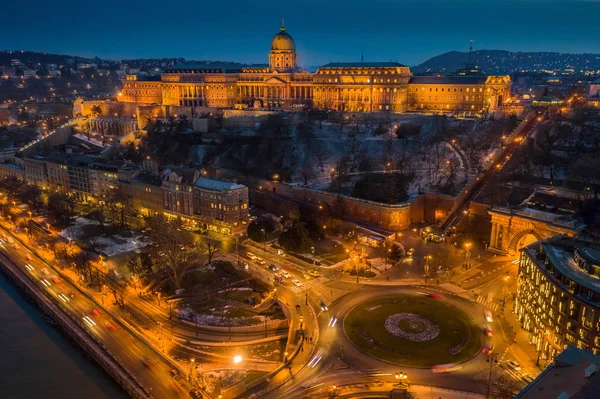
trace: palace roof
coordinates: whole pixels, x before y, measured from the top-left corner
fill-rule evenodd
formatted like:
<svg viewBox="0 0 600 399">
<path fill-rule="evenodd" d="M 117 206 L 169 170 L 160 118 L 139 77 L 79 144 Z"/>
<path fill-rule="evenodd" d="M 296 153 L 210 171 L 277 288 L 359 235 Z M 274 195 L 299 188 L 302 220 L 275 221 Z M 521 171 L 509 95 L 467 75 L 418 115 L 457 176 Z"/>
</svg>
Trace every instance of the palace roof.
<svg viewBox="0 0 600 399">
<path fill-rule="evenodd" d="M 409 79 L 409 84 L 482 84 L 486 82 L 487 78 L 486 76 L 414 76 Z"/>
<path fill-rule="evenodd" d="M 405 65 L 395 62 L 338 62 L 334 63 L 329 63 L 325 65 L 318 67 L 321 68 L 374 68 L 397 67 L 405 67 Z"/>
<path fill-rule="evenodd" d="M 235 63 L 207 63 L 205 64 L 177 64 L 171 67 L 167 68 L 166 72 L 169 73 L 186 72 L 190 72 L 194 71 L 203 72 L 224 73 L 241 72 L 242 68 L 242 65 Z"/>
</svg>

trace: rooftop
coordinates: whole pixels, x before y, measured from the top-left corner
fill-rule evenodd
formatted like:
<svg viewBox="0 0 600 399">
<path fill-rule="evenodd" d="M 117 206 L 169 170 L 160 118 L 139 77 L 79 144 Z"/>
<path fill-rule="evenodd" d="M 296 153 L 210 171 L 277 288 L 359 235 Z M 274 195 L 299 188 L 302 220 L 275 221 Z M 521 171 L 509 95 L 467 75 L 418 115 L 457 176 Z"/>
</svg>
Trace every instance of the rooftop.
<svg viewBox="0 0 600 399">
<path fill-rule="evenodd" d="M 139 174 L 133 178 L 132 181 L 133 182 L 160 187 L 161 185 L 161 179 L 158 177 L 146 174 Z"/>
<path fill-rule="evenodd" d="M 215 191 L 233 190 L 245 188 L 245 186 L 240 184 L 233 183 L 201 177 L 195 182 L 194 186 L 205 189 Z"/>
<path fill-rule="evenodd" d="M 318 67 L 321 68 L 375 68 L 398 67 L 405 67 L 405 65 L 395 62 L 338 62 L 334 63 L 329 63 L 325 65 Z"/>
<path fill-rule="evenodd" d="M 409 79 L 409 84 L 482 84 L 486 82 L 487 78 L 486 76 L 414 76 Z"/>
<path fill-rule="evenodd" d="M 567 278 L 581 286 L 593 291 L 600 293 L 600 279 L 584 270 L 578 265 L 573 256 L 576 249 L 580 251 L 585 248 L 589 248 L 590 243 L 573 238 L 561 237 L 557 237 L 538 243 L 533 243 L 524 250 L 529 252 L 532 259 L 537 259 L 536 255 L 539 251 L 540 245 L 544 252 L 547 256 L 549 261 L 554 267 L 557 270 Z"/>
<path fill-rule="evenodd" d="M 569 399 L 597 399 L 600 386 L 600 373 L 597 372 L 600 365 L 600 357 L 574 346 L 568 346 L 562 353 L 555 358 L 554 362 L 545 369 L 539 376 L 516 395 L 514 399 L 557 399 L 562 393 L 567 393 Z M 590 376 L 586 378 L 586 372 L 591 372 L 595 369 L 596 371 Z"/>
<path fill-rule="evenodd" d="M 242 65 L 234 63 L 208 63 L 204 64 L 177 64 L 171 67 L 167 68 L 166 73 L 170 73 L 182 71 L 186 71 L 193 72 L 193 71 L 204 72 L 216 71 L 220 73 L 230 73 L 241 72 L 242 68 Z"/>
</svg>

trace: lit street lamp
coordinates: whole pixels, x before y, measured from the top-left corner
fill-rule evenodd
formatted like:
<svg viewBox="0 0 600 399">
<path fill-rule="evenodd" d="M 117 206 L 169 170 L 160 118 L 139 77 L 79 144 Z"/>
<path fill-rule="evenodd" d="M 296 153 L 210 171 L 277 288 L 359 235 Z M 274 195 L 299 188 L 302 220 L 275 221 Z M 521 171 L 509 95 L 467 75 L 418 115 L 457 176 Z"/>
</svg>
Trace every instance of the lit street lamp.
<svg viewBox="0 0 600 399">
<path fill-rule="evenodd" d="M 234 356 L 233 360 L 234 364 L 239 364 L 241 363 L 243 359 L 241 355 L 238 355 Z"/>
</svg>

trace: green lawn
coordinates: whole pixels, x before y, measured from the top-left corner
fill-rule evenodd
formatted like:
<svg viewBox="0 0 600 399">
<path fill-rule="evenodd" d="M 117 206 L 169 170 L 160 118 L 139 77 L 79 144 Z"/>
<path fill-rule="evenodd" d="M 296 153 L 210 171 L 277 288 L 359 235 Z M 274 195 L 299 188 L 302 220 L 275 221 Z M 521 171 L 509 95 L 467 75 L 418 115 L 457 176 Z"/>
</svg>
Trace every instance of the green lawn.
<svg viewBox="0 0 600 399">
<path fill-rule="evenodd" d="M 435 365 L 451 363 L 458 363 L 469 359 L 480 350 L 482 341 L 482 334 L 481 329 L 470 316 L 462 311 L 439 300 L 431 298 L 410 296 L 395 296 L 375 299 L 359 305 L 349 312 L 344 321 L 344 329 L 350 340 L 362 350 L 380 359 L 411 367 L 431 367 Z M 439 334 L 433 339 L 417 342 L 395 336 L 388 332 L 384 324 L 387 317 L 397 313 L 415 313 L 428 319 L 439 325 Z M 405 321 L 400 321 L 398 325 L 406 332 L 415 333 L 420 332 L 411 325 Z"/>
</svg>

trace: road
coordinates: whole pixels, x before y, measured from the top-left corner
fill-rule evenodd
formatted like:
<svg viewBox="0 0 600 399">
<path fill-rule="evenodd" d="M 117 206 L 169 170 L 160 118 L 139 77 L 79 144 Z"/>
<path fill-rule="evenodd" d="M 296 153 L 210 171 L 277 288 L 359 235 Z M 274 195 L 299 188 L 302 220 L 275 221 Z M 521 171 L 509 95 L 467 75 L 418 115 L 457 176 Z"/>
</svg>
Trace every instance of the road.
<svg viewBox="0 0 600 399">
<path fill-rule="evenodd" d="M 132 333 L 125 326 L 120 319 L 102 310 L 99 304 L 90 299 L 84 289 L 71 281 L 57 268 L 41 259 L 28 248 L 15 240 L 16 248 L 8 242 L 0 246 L 0 251 L 9 258 L 34 280 L 45 280 L 46 294 L 52 297 L 69 312 L 80 317 L 79 323 L 91 334 L 98 338 L 151 392 L 155 398 L 189 397 L 188 391 L 192 388 L 186 382 L 181 380 L 177 381 L 169 376 L 168 371 L 173 367 L 166 359 L 149 346 L 143 343 Z M 61 282 L 56 283 L 51 276 L 62 276 Z M 143 362 L 144 358 L 150 359 L 147 367 Z M 11 235 L 15 239 L 6 229 L 2 228 L 2 233 Z M 30 269 L 24 266 L 31 265 Z"/>
</svg>

